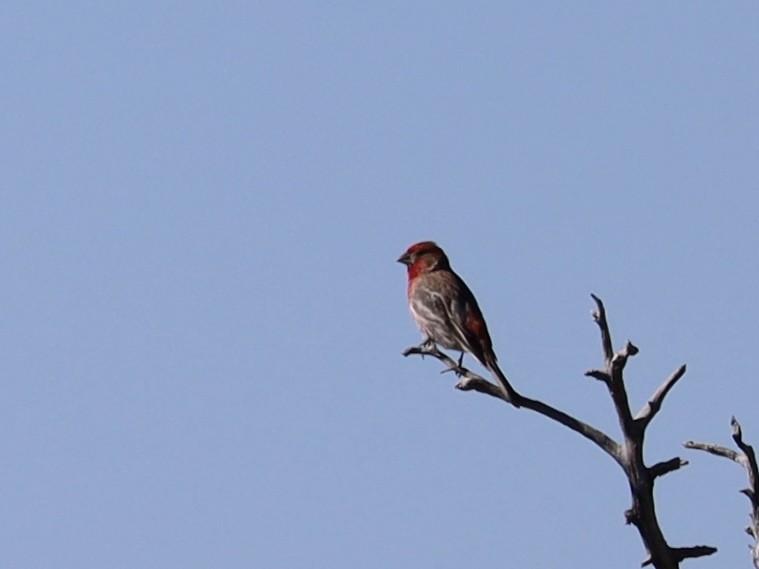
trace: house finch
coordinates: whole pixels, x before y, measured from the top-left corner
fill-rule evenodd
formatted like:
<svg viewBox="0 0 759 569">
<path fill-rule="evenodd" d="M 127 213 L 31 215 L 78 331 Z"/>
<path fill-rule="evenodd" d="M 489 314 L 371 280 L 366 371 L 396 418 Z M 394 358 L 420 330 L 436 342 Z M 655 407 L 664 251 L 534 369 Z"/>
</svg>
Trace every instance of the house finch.
<svg viewBox="0 0 759 569">
<path fill-rule="evenodd" d="M 424 339 L 424 344 L 432 343 L 461 352 L 460 365 L 465 351 L 469 353 L 497 377 L 507 399 L 516 405 L 518 397 L 497 364 L 497 360 L 485 320 L 473 294 L 466 284 L 451 268 L 448 258 L 442 249 L 434 242 L 426 241 L 411 245 L 397 261 L 407 266 L 408 274 L 407 292 L 410 311 Z"/>
</svg>

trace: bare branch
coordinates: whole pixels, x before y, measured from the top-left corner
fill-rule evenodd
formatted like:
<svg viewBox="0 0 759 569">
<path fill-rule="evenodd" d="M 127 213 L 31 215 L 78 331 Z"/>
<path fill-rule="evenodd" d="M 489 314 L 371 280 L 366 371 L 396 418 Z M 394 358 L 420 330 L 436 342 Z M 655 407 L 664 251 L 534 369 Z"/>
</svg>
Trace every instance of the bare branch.
<svg viewBox="0 0 759 569">
<path fill-rule="evenodd" d="M 540 401 L 521 396 L 520 401 L 521 406 L 536 412 L 553 420 L 578 433 L 597 445 L 614 459 L 618 464 L 622 465 L 621 450 L 620 445 L 610 437 L 598 429 L 560 410 Z M 457 384 L 455 388 L 465 391 L 474 390 L 504 400 L 503 393 L 498 386 L 481 378 L 466 377 Z"/>
<path fill-rule="evenodd" d="M 622 357 L 626 359 L 633 356 L 637 355 L 639 352 L 639 348 L 633 344 L 628 340 L 625 346 L 617 355 L 618 357 Z"/>
<path fill-rule="evenodd" d="M 711 555 L 717 552 L 717 548 L 710 546 L 700 545 L 696 546 L 677 548 L 673 548 L 672 551 L 678 562 L 691 558 L 696 558 Z"/>
<path fill-rule="evenodd" d="M 689 464 L 688 461 L 684 460 L 679 457 L 674 457 L 672 459 L 654 464 L 649 470 L 652 476 L 656 478 L 677 470 Z"/>
<path fill-rule="evenodd" d="M 405 357 L 412 355 L 431 356 L 443 362 L 448 367 L 440 373 L 454 372 L 459 377 L 468 378 L 473 380 L 477 379 L 485 381 L 482 377 L 465 368 L 445 353 L 438 349 L 434 343 L 424 344 L 419 346 L 409 347 L 401 353 Z"/>
<path fill-rule="evenodd" d="M 413 346 L 406 349 L 402 352 L 403 357 L 408 357 L 410 355 L 423 355 L 421 356 L 430 355 L 439 359 L 440 359 L 440 356 L 446 356 L 447 359 L 450 359 L 444 353 L 439 350 L 435 344 L 431 343 L 427 344 L 423 344 L 419 346 Z"/>
<path fill-rule="evenodd" d="M 694 554 L 697 550 L 693 549 L 673 550 L 668 544 L 662 532 L 657 518 L 653 491 L 655 478 L 680 468 L 686 463 L 678 458 L 656 464 L 651 468 L 646 467 L 643 460 L 643 447 L 646 429 L 651 419 L 661 406 L 662 400 L 676 380 L 670 385 L 652 398 L 651 412 L 647 412 L 643 421 L 634 421 L 630 408 L 628 395 L 624 380 L 624 371 L 629 358 L 639 353 L 639 349 L 629 341 L 619 353 L 614 353 L 607 319 L 603 303 L 596 295 L 591 295 L 597 306 L 592 316 L 600 329 L 606 369 L 602 370 L 591 370 L 585 374 L 605 382 L 612 399 L 624 438 L 622 450 L 623 458 L 622 465 L 629 482 L 632 498 L 632 506 L 625 513 L 626 522 L 636 527 L 650 555 L 650 559 L 645 564 L 652 564 L 658 569 L 676 569 L 682 559 L 678 557 L 677 552 Z"/>
<path fill-rule="evenodd" d="M 754 540 L 754 545 L 750 547 L 754 566 L 759 569 L 759 471 L 754 450 L 752 446 L 744 441 L 741 427 L 736 418 L 732 416 L 731 423 L 733 440 L 742 452 L 742 454 L 717 444 L 686 441 L 684 447 L 704 451 L 717 456 L 727 458 L 743 466 L 747 473 L 749 487 L 739 491 L 749 498 L 752 507 L 751 516 L 751 525 L 745 530 Z"/>
<path fill-rule="evenodd" d="M 603 382 L 608 385 L 611 380 L 610 375 L 606 371 L 602 370 L 594 369 L 590 369 L 592 370 L 588 370 L 583 374 L 587 377 L 591 377 Z"/>
<path fill-rule="evenodd" d="M 591 294 L 597 308 L 591 313 L 600 330 L 605 365 L 603 369 L 591 369 L 584 374 L 601 381 L 606 385 L 612 399 L 625 440 L 619 443 L 600 430 L 544 402 L 528 398 L 494 383 L 464 368 L 434 345 L 426 344 L 404 350 L 404 355 L 429 355 L 438 359 L 461 378 L 456 387 L 463 391 L 476 391 L 509 403 L 516 407 L 520 406 L 540 414 L 570 429 L 591 441 L 609 455 L 621 466 L 627 477 L 632 497 L 632 505 L 625 513 L 627 523 L 635 525 L 651 558 L 644 564 L 652 564 L 658 569 L 677 569 L 681 560 L 715 553 L 716 548 L 706 546 L 671 548 L 665 539 L 657 519 L 653 492 L 655 479 L 686 466 L 687 461 L 677 457 L 646 467 L 643 458 L 643 446 L 646 429 L 653 417 L 660 411 L 664 398 L 685 372 L 685 365 L 673 373 L 653 395 L 646 405 L 633 420 L 623 374 L 627 360 L 640 351 L 629 340 L 619 352 L 614 354 L 611 335 L 603 302 L 597 295 Z"/>
<path fill-rule="evenodd" d="M 440 373 L 452 372 L 467 381 L 459 382 L 456 387 L 463 391 L 475 390 L 498 398 L 519 409 L 522 397 L 513 387 L 503 374 L 494 374 L 501 384 L 500 388 L 464 367 L 443 352 L 433 343 L 426 343 L 419 346 L 410 347 L 401 352 L 404 357 L 411 355 L 428 355 L 437 359 L 446 364 L 447 368 Z M 493 388 L 500 389 L 500 394 L 494 393 Z"/>
<path fill-rule="evenodd" d="M 575 418 L 560 410 L 540 401 L 523 397 L 521 401 L 522 407 L 532 410 L 553 420 L 565 426 L 592 441 L 608 454 L 619 464 L 624 468 L 621 446 L 610 437 L 598 429 L 586 423 Z"/>
<path fill-rule="evenodd" d="M 705 546 L 697 546 L 678 548 L 671 548 L 670 551 L 678 564 L 686 559 L 707 556 L 717 552 L 717 548 L 709 546 Z M 649 555 L 641 564 L 641 567 L 645 567 L 653 563 L 652 559 Z"/>
<path fill-rule="evenodd" d="M 683 443 L 684 447 L 689 449 L 700 450 L 716 456 L 727 458 L 743 465 L 743 456 L 733 450 L 717 444 L 688 440 Z"/>
<path fill-rule="evenodd" d="M 624 348 L 612 356 L 611 362 L 607 363 L 609 369 L 609 374 L 613 380 L 619 380 L 629 357 L 634 356 L 639 353 L 639 349 L 628 340 Z"/>
<path fill-rule="evenodd" d="M 628 358 L 638 353 L 638 348 L 628 341 L 625 347 L 613 356 L 611 360 L 607 362 L 607 368 L 605 372 L 610 378 L 606 384 L 610 395 L 614 404 L 619 423 L 626 440 L 630 440 L 639 435 L 635 433 L 635 427 L 630 408 L 628 396 L 624 382 L 623 373 Z"/>
<path fill-rule="evenodd" d="M 454 387 L 462 391 L 471 391 L 473 390 L 502 400 L 506 402 L 502 389 L 498 386 L 480 377 L 474 377 L 466 376 Z"/>
<path fill-rule="evenodd" d="M 637 415 L 635 419 L 647 427 L 650 422 L 660 410 L 664 399 L 677 382 L 686 373 L 686 366 L 684 363 L 668 377 L 652 396 L 646 405 Z"/>
<path fill-rule="evenodd" d="M 570 415 L 543 402 L 518 395 L 520 405 L 545 416 L 580 434 L 597 445 L 608 454 L 621 465 L 621 454 L 620 445 L 610 437 L 598 429 Z M 455 387 L 462 391 L 476 391 L 507 402 L 500 387 L 467 369 L 460 366 L 451 358 L 435 346 L 426 345 L 405 349 L 402 355 L 427 355 L 437 358 L 449 367 L 444 372 L 453 371 L 462 378 Z"/>
<path fill-rule="evenodd" d="M 607 320 L 604 305 L 601 299 L 591 292 L 591 297 L 595 302 L 597 307 L 595 311 L 592 312 L 593 319 L 600 328 L 605 361 L 607 365 L 611 362 L 613 355 L 612 339 Z"/>
<path fill-rule="evenodd" d="M 736 444 L 743 452 L 748 463 L 743 465 L 748 469 L 749 481 L 754 496 L 759 495 L 759 469 L 757 465 L 756 455 L 752 446 L 744 442 L 741 427 L 735 417 L 731 417 L 731 426 L 733 430 L 733 438 Z"/>
</svg>

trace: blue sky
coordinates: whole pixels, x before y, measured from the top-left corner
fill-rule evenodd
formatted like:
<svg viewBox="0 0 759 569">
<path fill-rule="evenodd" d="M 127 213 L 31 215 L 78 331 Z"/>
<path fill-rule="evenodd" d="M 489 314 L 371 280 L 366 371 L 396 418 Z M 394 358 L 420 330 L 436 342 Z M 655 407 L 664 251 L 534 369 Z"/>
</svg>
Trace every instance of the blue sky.
<svg viewBox="0 0 759 569">
<path fill-rule="evenodd" d="M 630 499 L 619 467 L 588 442 L 544 419 L 473 393 L 458 393 L 435 360 L 402 359 L 401 350 L 420 341 L 405 306 L 405 273 L 394 260 L 414 240 L 436 239 L 479 298 L 504 369 L 521 392 L 554 404 L 617 436 L 616 422 L 603 387 L 581 375 L 602 361 L 589 292 L 605 299 L 617 347 L 629 338 L 642 349 L 628 367 L 629 390 L 635 408 L 682 362 L 690 367 L 650 429 L 649 463 L 681 455 L 692 465 L 659 481 L 657 499 L 663 529 L 672 545 L 713 544 L 718 556 L 688 563 L 702 567 L 749 567 L 744 474 L 737 466 L 680 448 L 686 438 L 730 443 L 729 416 L 738 416 L 748 440 L 759 444 L 756 410 L 757 214 L 759 207 L 759 7 L 754 3 L 395 3 L 9 2 L 0 9 L 0 93 L 1 275 L 0 487 L 4 497 L 0 565 L 17 568 L 447 568 L 633 566 L 646 557 L 636 532 L 622 522 Z"/>
</svg>

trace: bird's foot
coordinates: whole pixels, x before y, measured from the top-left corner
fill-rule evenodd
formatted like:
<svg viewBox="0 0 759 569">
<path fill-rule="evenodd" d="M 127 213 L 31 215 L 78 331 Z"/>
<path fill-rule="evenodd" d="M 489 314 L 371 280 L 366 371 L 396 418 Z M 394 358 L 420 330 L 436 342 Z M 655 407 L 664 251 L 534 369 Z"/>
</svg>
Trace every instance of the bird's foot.
<svg viewBox="0 0 759 569">
<path fill-rule="evenodd" d="M 460 361 L 458 364 L 452 365 L 440 372 L 442 374 L 453 372 L 456 376 L 460 378 L 466 375 L 467 370 L 461 366 Z"/>
</svg>

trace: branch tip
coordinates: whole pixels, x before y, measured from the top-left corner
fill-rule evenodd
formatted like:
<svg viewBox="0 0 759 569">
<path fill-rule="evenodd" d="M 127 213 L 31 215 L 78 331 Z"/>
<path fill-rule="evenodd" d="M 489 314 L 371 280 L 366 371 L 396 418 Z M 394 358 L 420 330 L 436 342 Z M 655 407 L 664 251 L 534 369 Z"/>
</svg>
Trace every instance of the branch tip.
<svg viewBox="0 0 759 569">
<path fill-rule="evenodd" d="M 603 350 L 604 354 L 604 359 L 607 365 L 610 363 L 614 355 L 612 345 L 612 341 L 610 332 L 603 303 L 597 295 L 591 293 L 591 296 L 596 305 L 596 310 L 591 312 L 594 321 L 598 326 L 600 330 Z"/>
<path fill-rule="evenodd" d="M 682 561 L 691 558 L 696 558 L 711 555 L 717 552 L 717 548 L 710 546 L 701 545 L 697 546 L 677 548 L 672 548 L 672 552 L 678 561 Z"/>
<path fill-rule="evenodd" d="M 653 478 L 656 478 L 677 470 L 689 464 L 688 461 L 679 457 L 675 457 L 667 461 L 663 461 L 655 464 L 649 470 Z"/>
<path fill-rule="evenodd" d="M 740 424 L 734 416 L 731 417 L 731 421 L 732 435 L 737 444 L 741 445 L 742 439 L 742 429 Z"/>
<path fill-rule="evenodd" d="M 624 349 L 624 352 L 627 357 L 630 357 L 635 355 L 639 353 L 639 348 L 632 343 L 632 342 L 628 340 Z"/>
<path fill-rule="evenodd" d="M 610 381 L 611 377 L 606 371 L 596 369 L 587 370 L 584 374 L 584 376 L 593 378 L 600 381 L 606 382 Z"/>
<path fill-rule="evenodd" d="M 682 378 L 686 370 L 685 364 L 683 364 L 666 379 L 651 397 L 646 405 L 639 412 L 635 419 L 641 421 L 644 426 L 647 426 L 653 418 L 660 410 L 663 403 L 664 399 L 677 382 Z"/>
</svg>

